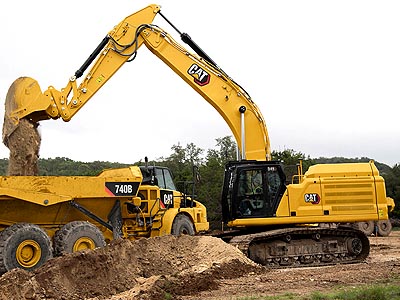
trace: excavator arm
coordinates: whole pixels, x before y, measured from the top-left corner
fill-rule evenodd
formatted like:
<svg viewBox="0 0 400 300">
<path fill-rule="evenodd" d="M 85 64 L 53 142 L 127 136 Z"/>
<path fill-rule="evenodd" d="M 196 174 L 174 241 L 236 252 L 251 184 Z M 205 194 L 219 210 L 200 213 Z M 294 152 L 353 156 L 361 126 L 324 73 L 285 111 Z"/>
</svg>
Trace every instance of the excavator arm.
<svg viewBox="0 0 400 300">
<path fill-rule="evenodd" d="M 182 40 L 190 46 L 197 54 L 191 53 L 178 43 L 166 32 L 152 23 L 157 13 L 161 14 L 159 5 L 149 5 L 149 6 L 127 17 L 111 30 L 85 62 L 70 79 L 65 88 L 58 90 L 51 86 L 46 91 L 42 92 L 37 82 L 31 78 L 27 77 L 19 78 L 10 89 L 12 95 L 7 95 L 5 123 L 6 131 L 3 127 L 3 142 L 5 142 L 18 125 L 20 119 L 27 118 L 34 122 L 50 119 L 56 119 L 61 118 L 65 121 L 69 121 L 115 73 L 125 62 L 133 60 L 136 56 L 136 52 L 143 44 L 167 65 L 216 109 L 229 126 L 238 144 L 242 159 L 270 160 L 270 147 L 268 135 L 264 119 L 258 108 L 247 93 L 224 72 L 215 63 L 198 45 L 194 43 L 188 35 L 180 32 Z M 83 78 L 78 87 L 77 79 L 82 76 L 88 67 L 93 65 Z"/>
<path fill-rule="evenodd" d="M 149 5 L 149 6 L 127 17 L 111 30 L 81 67 L 75 73 L 69 80 L 65 88 L 58 90 L 51 86 L 46 91 L 42 92 L 38 84 L 34 79 L 27 77 L 23 77 L 14 82 L 13 93 L 15 96 L 11 102 L 6 104 L 6 113 L 11 121 L 17 126 L 20 119 L 24 118 L 28 118 L 35 122 L 52 118 L 55 119 L 61 118 L 65 121 L 69 121 L 114 74 L 124 63 L 130 59 L 132 54 L 142 45 L 144 39 L 135 36 L 138 28 L 143 24 L 148 24 L 152 22 L 157 13 L 161 8 L 157 5 Z M 96 61 L 79 86 L 77 86 L 77 80 L 95 59 Z"/>
</svg>

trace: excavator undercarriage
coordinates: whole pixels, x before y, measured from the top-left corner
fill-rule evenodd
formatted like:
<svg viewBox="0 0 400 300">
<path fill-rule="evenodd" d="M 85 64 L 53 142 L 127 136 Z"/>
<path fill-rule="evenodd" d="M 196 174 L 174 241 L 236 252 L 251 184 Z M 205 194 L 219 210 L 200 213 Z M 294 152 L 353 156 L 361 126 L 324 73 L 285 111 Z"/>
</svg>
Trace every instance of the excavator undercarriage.
<svg viewBox="0 0 400 300">
<path fill-rule="evenodd" d="M 294 228 L 284 228 L 249 234 L 222 237 L 223 239 L 239 249 L 252 260 L 269 268 L 323 266 L 341 263 L 355 263 L 362 262 L 369 254 L 370 247 L 368 238 L 362 231 L 347 227 L 332 228 L 314 227 L 296 227 Z"/>
</svg>

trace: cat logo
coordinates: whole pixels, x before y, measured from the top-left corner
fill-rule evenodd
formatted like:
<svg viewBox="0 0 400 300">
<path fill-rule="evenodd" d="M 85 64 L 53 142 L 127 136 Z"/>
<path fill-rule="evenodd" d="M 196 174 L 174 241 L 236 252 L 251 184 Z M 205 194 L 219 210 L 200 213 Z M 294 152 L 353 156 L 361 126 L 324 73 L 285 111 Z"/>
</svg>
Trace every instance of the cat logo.
<svg viewBox="0 0 400 300">
<path fill-rule="evenodd" d="M 319 204 L 320 202 L 320 196 L 318 194 L 314 193 L 309 193 L 311 194 L 306 194 L 304 195 L 304 199 L 306 203 Z"/>
<path fill-rule="evenodd" d="M 174 199 L 173 192 L 168 190 L 160 190 L 160 202 L 161 208 L 166 209 L 164 208 L 169 208 L 174 207 Z"/>
<path fill-rule="evenodd" d="M 190 68 L 188 69 L 187 73 L 191 75 L 194 79 L 194 82 L 201 86 L 207 85 L 210 81 L 210 75 L 204 70 L 199 66 L 196 64 L 192 64 Z"/>
</svg>

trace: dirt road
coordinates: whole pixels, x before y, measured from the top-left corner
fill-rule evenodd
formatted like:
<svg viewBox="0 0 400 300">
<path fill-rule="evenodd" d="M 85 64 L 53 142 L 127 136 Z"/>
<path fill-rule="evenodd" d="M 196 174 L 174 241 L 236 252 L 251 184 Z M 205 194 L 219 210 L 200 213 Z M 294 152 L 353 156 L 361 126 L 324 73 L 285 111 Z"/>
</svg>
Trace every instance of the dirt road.
<svg viewBox="0 0 400 300">
<path fill-rule="evenodd" d="M 219 285 L 217 290 L 205 291 L 197 295 L 180 298 L 186 300 L 202 299 L 211 300 L 221 300 L 236 299 L 240 297 L 249 296 L 274 295 L 287 293 L 308 294 L 317 291 L 328 291 L 337 286 L 356 286 L 373 283 L 384 282 L 389 278 L 397 277 L 399 285 L 400 283 L 400 231 L 394 231 L 390 236 L 385 238 L 375 237 L 370 237 L 371 251 L 370 255 L 365 263 L 314 268 L 280 269 L 267 271 L 256 274 L 250 273 L 235 279 L 225 279 L 219 281 Z"/>
<path fill-rule="evenodd" d="M 337 286 L 354 286 L 385 281 L 389 278 L 397 278 L 400 285 L 400 230 L 385 238 L 370 237 L 371 253 L 365 263 L 324 267 L 270 270 L 255 264 L 249 260 L 237 249 L 216 238 L 204 236 L 183 236 L 179 237 L 169 236 L 135 241 L 119 240 L 104 248 L 67 255 L 49 260 L 45 265 L 31 273 L 17 269 L 9 272 L 0 277 L 0 299 L 33 299 L 76 300 L 80 299 L 95 300 L 168 299 L 193 300 L 197 299 L 216 300 L 237 299 L 241 297 L 282 294 L 290 292 L 300 294 L 307 294 L 314 291 L 326 291 Z"/>
</svg>

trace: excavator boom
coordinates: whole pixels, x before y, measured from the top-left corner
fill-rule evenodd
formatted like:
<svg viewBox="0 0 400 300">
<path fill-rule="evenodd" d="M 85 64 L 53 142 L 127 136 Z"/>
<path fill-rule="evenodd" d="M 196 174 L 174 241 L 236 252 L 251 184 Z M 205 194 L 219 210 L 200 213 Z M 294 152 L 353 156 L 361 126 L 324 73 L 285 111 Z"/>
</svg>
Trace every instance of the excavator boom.
<svg viewBox="0 0 400 300">
<path fill-rule="evenodd" d="M 164 62 L 186 82 L 210 103 L 220 114 L 229 126 L 238 143 L 242 159 L 270 160 L 270 144 L 265 122 L 258 108 L 244 89 L 237 84 L 192 40 L 188 34 L 179 32 L 183 41 L 189 45 L 196 53 L 191 53 L 174 40 L 169 34 L 157 26 L 151 24 L 156 14 L 160 12 L 160 5 L 150 5 L 126 18 L 107 34 L 89 57 L 70 79 L 65 88 L 58 90 L 51 86 L 43 93 L 38 84 L 34 79 L 27 77 L 17 79 L 13 84 L 6 99 L 6 125 L 3 129 L 3 142 L 7 145 L 8 138 L 19 124 L 19 120 L 26 118 L 34 122 L 44 120 L 61 118 L 65 121 L 69 121 L 113 75 L 125 62 L 133 60 L 140 46 L 144 44 L 147 48 Z M 88 67 L 93 64 L 78 87 L 77 79 L 82 76 Z M 161 15 L 175 28 L 165 17 Z"/>
</svg>

